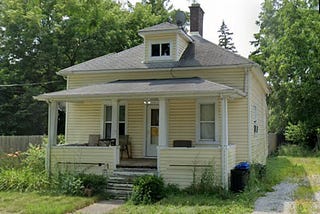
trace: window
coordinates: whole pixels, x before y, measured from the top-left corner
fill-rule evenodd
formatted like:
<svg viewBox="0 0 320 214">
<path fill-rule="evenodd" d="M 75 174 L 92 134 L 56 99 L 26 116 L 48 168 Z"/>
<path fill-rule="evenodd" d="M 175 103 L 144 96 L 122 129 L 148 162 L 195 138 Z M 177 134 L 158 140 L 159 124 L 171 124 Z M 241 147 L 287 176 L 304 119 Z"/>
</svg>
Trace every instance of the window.
<svg viewBox="0 0 320 214">
<path fill-rule="evenodd" d="M 112 106 L 105 106 L 105 126 L 104 130 L 105 138 L 111 138 L 111 134 L 112 120 Z"/>
<path fill-rule="evenodd" d="M 258 132 L 258 123 L 257 119 L 258 121 L 257 110 L 257 106 L 254 105 L 253 108 L 253 116 L 254 130 L 254 134 L 257 134 Z"/>
<path fill-rule="evenodd" d="M 216 119 L 215 112 L 215 104 L 213 103 L 200 103 L 199 106 L 199 122 L 198 126 L 199 132 L 199 141 L 205 142 L 206 141 L 212 142 L 215 141 L 216 136 L 215 123 L 215 117 Z"/>
<path fill-rule="evenodd" d="M 105 109 L 104 128 L 104 137 L 107 138 L 111 138 L 112 122 L 112 106 L 107 105 L 106 107 L 105 105 Z M 125 135 L 126 133 L 126 106 L 124 105 L 120 105 L 119 108 L 119 121 L 118 128 L 119 135 Z"/>
<path fill-rule="evenodd" d="M 159 44 L 152 44 L 151 47 L 151 56 L 153 57 L 166 56 L 170 56 L 170 43 L 163 43 Z"/>
</svg>

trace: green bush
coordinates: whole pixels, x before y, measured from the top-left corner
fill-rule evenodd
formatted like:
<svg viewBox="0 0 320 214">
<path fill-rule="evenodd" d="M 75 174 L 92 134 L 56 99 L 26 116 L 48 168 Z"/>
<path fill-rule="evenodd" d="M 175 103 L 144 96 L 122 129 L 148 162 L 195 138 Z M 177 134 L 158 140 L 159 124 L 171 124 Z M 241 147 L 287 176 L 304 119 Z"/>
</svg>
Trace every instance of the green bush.
<svg viewBox="0 0 320 214">
<path fill-rule="evenodd" d="M 63 173 L 65 174 L 60 173 L 55 176 L 57 177 L 53 177 L 53 182 L 55 182 L 55 185 L 54 190 L 57 192 L 68 195 L 78 196 L 82 196 L 85 188 L 81 179 L 81 178 L 74 174 L 68 173 Z"/>
<path fill-rule="evenodd" d="M 29 148 L 24 154 L 25 157 L 22 159 L 22 163 L 24 167 L 28 168 L 32 171 L 37 172 L 43 172 L 45 169 L 45 147 L 44 149 L 41 145 L 39 146 L 35 146 L 31 144 L 30 143 Z"/>
<path fill-rule="evenodd" d="M 285 144 L 280 146 L 277 151 L 277 155 L 282 156 L 302 157 L 308 156 L 312 153 L 309 148 L 305 148 L 307 147 L 301 145 Z"/>
<path fill-rule="evenodd" d="M 148 204 L 153 203 L 161 199 L 165 196 L 165 189 L 163 179 L 154 175 L 143 175 L 145 176 L 138 177 L 134 180 L 133 191 L 131 198 L 132 202 L 135 204 Z"/>
<path fill-rule="evenodd" d="M 285 138 L 286 140 L 294 143 L 294 144 L 298 144 L 303 145 L 306 143 L 308 135 L 306 126 L 302 123 L 299 122 L 297 125 L 295 125 L 291 123 L 290 122 L 286 128 L 285 133 Z"/>
<path fill-rule="evenodd" d="M 11 168 L 13 169 L 8 169 L 0 171 L 0 190 L 2 191 L 6 191 L 10 190 L 23 192 L 38 191 L 42 191 L 48 189 L 50 186 L 50 182 L 48 177 L 46 173 L 44 172 L 34 172 L 28 168 L 23 168 L 19 169 Z"/>
<path fill-rule="evenodd" d="M 83 193 L 87 196 L 94 195 L 98 195 L 96 194 L 102 195 L 106 194 L 107 186 L 107 177 L 102 175 L 88 174 L 80 174 L 76 176 L 78 177 L 82 180 L 84 188 L 90 191 L 90 193 Z"/>
</svg>

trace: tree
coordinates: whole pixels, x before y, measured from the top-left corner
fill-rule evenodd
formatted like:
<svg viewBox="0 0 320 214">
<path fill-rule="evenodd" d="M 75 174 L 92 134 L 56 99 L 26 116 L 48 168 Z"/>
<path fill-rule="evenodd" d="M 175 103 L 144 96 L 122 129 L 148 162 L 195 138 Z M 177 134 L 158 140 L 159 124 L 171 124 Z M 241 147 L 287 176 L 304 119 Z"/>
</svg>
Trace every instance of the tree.
<svg viewBox="0 0 320 214">
<path fill-rule="evenodd" d="M 237 53 L 236 49 L 233 42 L 232 41 L 232 37 L 231 37 L 233 34 L 229 29 L 225 23 L 226 22 L 222 21 L 222 25 L 221 25 L 219 30 L 218 32 L 220 33 L 219 38 L 219 43 L 218 45 L 234 53 Z"/>
<path fill-rule="evenodd" d="M 64 89 L 65 85 L 63 78 L 55 74 L 63 68 L 106 54 L 120 51 L 136 45 L 142 41 L 137 32 L 137 27 L 142 28 L 159 23 L 167 18 L 169 12 L 162 11 L 159 15 L 152 12 L 152 5 L 144 6 L 140 3 L 126 10 L 119 4 L 112 0 L 49 0 L 43 1 L 35 0 L 31 1 L 19 0 L 2 0 L 0 4 L 0 116 L 0 135 L 7 134 L 44 134 L 47 129 L 47 107 L 45 103 L 33 100 L 33 96 L 43 93 Z"/>
<path fill-rule="evenodd" d="M 255 35 L 256 40 L 253 42 L 257 50 L 249 57 L 260 64 L 267 75 L 269 84 L 272 91 L 268 99 L 268 104 L 271 112 L 269 123 L 270 131 L 274 132 L 283 133 L 288 125 L 298 125 L 304 128 L 307 139 L 307 145 L 314 146 L 316 130 L 320 125 L 320 99 L 315 98 L 320 96 L 320 44 L 319 40 L 320 30 L 320 17 L 317 11 L 313 9 L 315 6 L 316 1 L 298 0 L 265 0 L 258 22 L 260 29 L 259 33 Z"/>
</svg>

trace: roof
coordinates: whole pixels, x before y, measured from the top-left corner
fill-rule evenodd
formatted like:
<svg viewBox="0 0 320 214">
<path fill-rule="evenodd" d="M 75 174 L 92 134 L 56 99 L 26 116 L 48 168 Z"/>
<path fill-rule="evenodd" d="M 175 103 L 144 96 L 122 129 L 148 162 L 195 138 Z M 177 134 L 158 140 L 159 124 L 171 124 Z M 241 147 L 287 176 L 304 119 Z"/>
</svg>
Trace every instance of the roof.
<svg viewBox="0 0 320 214">
<path fill-rule="evenodd" d="M 226 95 L 232 97 L 242 97 L 246 95 L 239 90 L 231 87 L 213 82 L 197 77 L 191 78 L 182 78 L 160 79 L 132 80 L 120 80 L 102 84 L 97 84 L 78 88 L 43 94 L 34 98 L 38 100 L 49 100 L 66 101 L 90 99 L 103 99 L 115 97 L 123 97 L 127 98 L 134 97 L 159 97 L 164 96 L 168 97 L 187 96 L 213 96 Z"/>
<path fill-rule="evenodd" d="M 195 41 L 189 44 L 179 61 L 157 62 L 143 63 L 145 49 L 143 44 L 134 47 L 120 52 L 99 57 L 64 69 L 58 73 L 62 75 L 65 75 L 73 73 L 92 72 L 111 72 L 119 70 L 131 71 L 153 69 L 166 69 L 168 68 L 173 69 L 196 68 L 205 68 L 216 67 L 256 65 L 253 61 L 231 52 L 199 36 L 190 36 Z M 160 28 L 164 25 L 160 24 L 146 29 L 152 30 Z"/>
<path fill-rule="evenodd" d="M 171 30 L 178 30 L 182 28 L 180 28 L 175 24 L 174 24 L 167 22 L 163 22 L 165 23 L 161 23 L 150 27 L 145 28 L 141 30 L 139 30 L 139 33 L 144 32 L 152 32 L 156 31 Z"/>
</svg>

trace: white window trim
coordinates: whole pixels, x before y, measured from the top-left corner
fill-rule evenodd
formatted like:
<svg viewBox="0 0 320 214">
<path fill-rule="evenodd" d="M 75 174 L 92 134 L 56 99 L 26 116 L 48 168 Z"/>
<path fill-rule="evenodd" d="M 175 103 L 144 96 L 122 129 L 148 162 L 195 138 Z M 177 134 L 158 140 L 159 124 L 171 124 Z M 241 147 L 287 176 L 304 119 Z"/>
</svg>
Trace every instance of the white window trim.
<svg viewBox="0 0 320 214">
<path fill-rule="evenodd" d="M 112 106 L 112 102 L 111 101 L 107 101 L 103 103 L 101 107 L 101 119 L 100 132 L 100 136 L 103 137 L 105 136 L 105 106 Z M 128 131 L 128 106 L 127 101 L 120 101 L 119 103 L 119 107 L 121 106 L 125 106 L 125 135 L 127 135 Z"/>
<path fill-rule="evenodd" d="M 170 40 L 154 40 L 149 42 L 149 49 L 150 53 L 149 54 L 149 58 L 151 61 L 155 60 L 153 61 L 158 61 L 169 60 L 173 59 L 173 47 L 172 49 L 173 42 Z M 165 44 L 163 43 L 169 43 L 170 47 L 170 55 L 168 56 L 152 56 L 152 45 L 156 44 L 160 44 L 160 55 L 161 53 L 161 44 Z"/>
<path fill-rule="evenodd" d="M 211 144 L 209 145 L 215 144 L 219 144 L 218 139 L 219 139 L 218 120 L 218 102 L 216 98 L 210 98 L 206 99 L 199 99 L 197 100 L 196 113 L 196 144 Z M 214 104 L 215 106 L 215 122 L 214 120 L 215 128 L 215 138 L 212 142 L 212 140 L 200 140 L 200 105 L 203 104 Z"/>
</svg>

